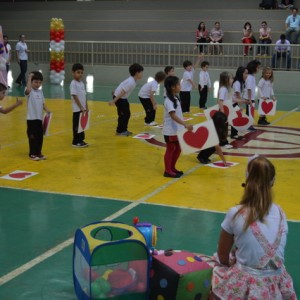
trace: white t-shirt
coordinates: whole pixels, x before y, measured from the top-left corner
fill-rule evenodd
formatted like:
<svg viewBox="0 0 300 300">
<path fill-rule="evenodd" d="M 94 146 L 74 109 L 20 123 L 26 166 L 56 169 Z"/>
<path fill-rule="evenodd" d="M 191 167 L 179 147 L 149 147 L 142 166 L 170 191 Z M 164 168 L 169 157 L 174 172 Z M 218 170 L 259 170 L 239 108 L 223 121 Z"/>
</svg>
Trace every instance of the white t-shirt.
<svg viewBox="0 0 300 300">
<path fill-rule="evenodd" d="M 240 95 L 241 97 L 243 92 L 242 90 L 241 83 L 239 81 L 235 81 L 233 84 L 232 88 L 233 90 L 233 94 L 232 101 L 235 102 L 236 102 L 236 101 L 238 98 L 236 94 L 237 93 L 241 94 Z"/>
<path fill-rule="evenodd" d="M 135 79 L 131 76 L 119 84 L 119 86 L 115 89 L 114 94 L 116 96 L 117 96 L 124 90 L 126 92 L 122 99 L 127 99 L 131 93 L 134 89 L 136 85 L 136 83 Z"/>
<path fill-rule="evenodd" d="M 261 97 L 265 97 L 271 99 L 274 94 L 273 88 L 273 84 L 270 80 L 266 80 L 263 78 L 262 77 L 259 81 L 258 86 L 259 96 Z"/>
<path fill-rule="evenodd" d="M 218 95 L 218 100 L 224 101 L 228 101 L 230 100 L 231 102 L 232 98 L 231 95 L 227 88 L 224 86 L 223 86 L 219 88 Z"/>
<path fill-rule="evenodd" d="M 260 258 L 266 254 L 254 236 L 251 229 L 249 227 L 245 232 L 243 228 L 245 221 L 244 216 L 239 214 L 233 221 L 233 217 L 240 207 L 239 205 L 230 209 L 221 225 L 224 230 L 230 234 L 234 234 L 234 243 L 237 248 L 236 256 L 237 262 L 247 266 L 253 267 L 259 264 Z M 262 233 L 269 242 L 269 243 L 273 244 L 277 236 L 279 228 L 280 222 L 280 212 L 278 206 L 273 203 L 268 214 L 265 218 L 265 222 L 263 223 L 256 221 Z M 286 239 L 288 228 L 286 218 L 283 213 L 283 218 L 284 230 L 281 241 L 276 253 L 284 262 L 284 251 L 286 243 Z"/>
<path fill-rule="evenodd" d="M 43 106 L 45 102 L 45 101 L 42 89 L 34 90 L 36 89 L 31 89 L 31 92 L 26 96 L 27 98 L 27 120 L 42 120 L 43 118 Z"/>
<path fill-rule="evenodd" d="M 16 44 L 16 51 L 18 52 L 18 56 L 20 60 L 28 60 L 28 55 L 26 51 L 28 48 L 27 49 L 27 45 L 24 41 L 24 43 L 20 41 Z"/>
<path fill-rule="evenodd" d="M 150 94 L 151 96 L 152 92 L 156 92 L 156 91 L 158 87 L 158 82 L 155 80 L 148 82 L 147 83 L 143 85 L 138 94 L 139 97 L 142 98 L 150 98 Z"/>
<path fill-rule="evenodd" d="M 11 64 L 8 62 L 10 55 L 11 51 L 11 47 L 9 43 L 6 44 L 6 50 L 4 45 L 3 47 L 4 51 L 3 53 L 3 56 L 5 59 L 7 63 L 7 64 Z M 6 51 L 7 48 L 7 53 Z"/>
<path fill-rule="evenodd" d="M 201 70 L 199 73 L 199 84 L 201 87 L 202 89 L 205 85 L 209 88 L 211 88 L 211 83 L 209 73 L 206 71 Z"/>
<path fill-rule="evenodd" d="M 191 91 L 193 86 L 189 80 L 192 80 L 193 82 L 194 69 L 193 67 L 191 71 L 184 70 L 183 77 L 180 84 L 181 84 L 181 90 L 182 92 L 187 91 Z"/>
<path fill-rule="evenodd" d="M 76 95 L 78 98 L 83 108 L 86 109 L 86 92 L 84 84 L 82 81 L 72 80 L 70 86 L 70 91 L 72 102 L 72 108 L 73 112 L 77 112 L 81 111 L 80 107 L 77 105 L 74 99 L 73 95 Z"/>
<path fill-rule="evenodd" d="M 167 136 L 173 136 L 177 134 L 177 131 L 183 130 L 184 126 L 178 123 L 171 118 L 170 113 L 170 112 L 175 111 L 176 116 L 180 118 L 181 119 L 183 119 L 183 116 L 180 102 L 176 97 L 177 101 L 176 100 L 177 105 L 176 110 L 174 107 L 174 103 L 167 97 L 166 96 L 164 103 L 164 123 L 162 133 Z"/>
<path fill-rule="evenodd" d="M 252 74 L 248 74 L 247 78 L 245 82 L 244 97 L 246 99 L 251 100 L 255 100 L 255 96 L 256 80 L 254 75 Z M 248 90 L 251 90 L 251 99 L 248 99 Z"/>
</svg>

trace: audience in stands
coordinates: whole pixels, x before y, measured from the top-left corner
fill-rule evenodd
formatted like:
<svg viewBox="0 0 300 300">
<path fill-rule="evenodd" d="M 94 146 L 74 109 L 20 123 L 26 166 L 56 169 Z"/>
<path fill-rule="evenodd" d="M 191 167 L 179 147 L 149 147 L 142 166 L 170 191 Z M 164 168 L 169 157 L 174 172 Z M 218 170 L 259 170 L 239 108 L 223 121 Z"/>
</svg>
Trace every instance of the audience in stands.
<svg viewBox="0 0 300 300">
<path fill-rule="evenodd" d="M 220 22 L 216 21 L 218 22 L 215 22 L 214 26 L 211 30 L 209 36 L 211 46 L 210 49 L 210 54 L 213 53 L 214 55 L 214 51 L 215 45 L 213 44 L 217 44 L 217 51 L 216 53 L 220 54 L 221 56 L 223 53 L 223 47 L 220 45 L 218 45 L 219 44 L 223 42 L 223 38 L 224 34 L 222 28 L 221 30 Z"/>
<path fill-rule="evenodd" d="M 292 0 L 282 0 L 281 3 L 278 4 L 278 8 L 285 9 L 292 9 L 294 6 L 294 1 Z"/>
<path fill-rule="evenodd" d="M 286 30 L 286 36 L 290 43 L 297 44 L 300 31 L 300 17 L 298 13 L 298 9 L 297 8 L 293 8 L 292 10 L 292 14 L 287 17 L 285 22 Z M 294 32 L 294 36 L 292 39 L 292 35 Z"/>
<path fill-rule="evenodd" d="M 198 46 L 199 52 L 200 54 L 204 54 L 205 51 L 203 43 L 207 43 L 209 40 L 209 31 L 207 30 L 204 22 L 200 22 L 196 31 L 196 43 L 198 44 L 196 47 Z"/>
<path fill-rule="evenodd" d="M 244 25 L 243 29 L 243 33 L 242 42 L 244 44 L 251 44 L 256 42 L 255 37 L 254 39 L 253 33 L 252 26 L 250 22 L 246 22 Z M 252 47 L 246 46 L 244 48 L 244 56 L 248 55 L 248 52 L 249 48 L 251 51 Z"/>
<path fill-rule="evenodd" d="M 271 34 L 271 29 L 272 28 L 268 27 L 266 20 L 261 23 L 261 27 L 259 30 L 259 44 L 264 45 L 270 44 L 272 43 Z M 270 47 L 264 46 L 259 46 L 258 49 L 257 55 L 268 55 L 268 48 Z"/>
<path fill-rule="evenodd" d="M 259 5 L 260 8 L 265 9 L 271 9 L 276 8 L 277 4 L 277 1 L 275 0 L 262 0 L 262 1 Z"/>
<path fill-rule="evenodd" d="M 286 38 L 286 35 L 281 33 L 280 38 L 276 43 L 275 50 L 275 52 L 272 57 L 272 67 L 273 69 L 278 68 L 282 68 L 282 58 L 284 58 L 286 59 L 286 63 L 285 65 L 287 69 L 290 69 L 291 65 L 290 43 Z"/>
</svg>

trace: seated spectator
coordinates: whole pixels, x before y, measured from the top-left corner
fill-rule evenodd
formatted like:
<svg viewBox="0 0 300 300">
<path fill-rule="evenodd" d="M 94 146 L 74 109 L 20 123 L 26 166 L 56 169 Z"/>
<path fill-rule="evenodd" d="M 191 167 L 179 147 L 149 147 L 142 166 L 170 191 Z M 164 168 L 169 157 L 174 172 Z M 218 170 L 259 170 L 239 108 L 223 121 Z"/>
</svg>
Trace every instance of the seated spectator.
<svg viewBox="0 0 300 300">
<path fill-rule="evenodd" d="M 300 31 L 300 17 L 298 14 L 298 10 L 297 8 L 293 8 L 292 10 L 292 14 L 288 16 L 285 22 L 286 30 L 286 36 L 290 43 L 297 44 Z M 292 33 L 295 33 L 294 39 L 292 41 Z"/>
<path fill-rule="evenodd" d="M 281 3 L 278 4 L 278 8 L 285 9 L 292 9 L 294 6 L 293 0 L 282 0 Z"/>
<path fill-rule="evenodd" d="M 281 33 L 280 38 L 276 43 L 275 50 L 275 52 L 272 57 L 272 68 L 274 69 L 279 67 L 277 66 L 281 67 L 281 63 L 279 64 L 277 62 L 283 58 L 286 58 L 286 68 L 290 70 L 291 64 L 290 46 L 290 42 L 286 39 L 286 35 Z"/>
<path fill-rule="evenodd" d="M 196 41 L 198 45 L 198 47 L 200 54 L 204 54 L 204 45 L 201 44 L 206 43 L 207 43 L 209 39 L 209 34 L 208 30 L 207 30 L 204 22 L 200 22 L 196 31 Z"/>
<path fill-rule="evenodd" d="M 265 9 L 271 9 L 276 8 L 276 2 L 277 4 L 276 0 L 262 0 L 262 1 L 259 5 L 260 8 Z"/>
<path fill-rule="evenodd" d="M 222 43 L 224 34 L 223 31 L 220 26 L 220 22 L 216 21 L 218 22 L 215 22 L 214 26 L 211 30 L 209 35 L 210 43 L 212 45 L 210 48 L 210 53 L 208 54 L 214 54 L 214 48 L 213 44 L 218 44 Z M 217 54 L 218 52 L 220 56 L 221 55 L 223 54 L 223 50 L 222 46 L 217 45 Z"/>
<path fill-rule="evenodd" d="M 261 23 L 261 27 L 259 30 L 259 44 L 263 44 L 263 45 L 272 43 L 271 34 L 271 29 L 272 28 L 268 27 L 266 20 Z M 259 46 L 258 48 L 257 55 L 268 55 L 268 48 L 270 47 L 263 46 Z"/>
<path fill-rule="evenodd" d="M 251 44 L 255 42 L 255 39 L 253 35 L 252 26 L 250 22 L 246 22 L 244 25 L 243 29 L 243 33 L 242 42 L 244 44 Z M 244 48 L 244 56 L 248 55 L 248 52 L 249 48 L 252 49 L 252 47 L 246 46 Z"/>
</svg>

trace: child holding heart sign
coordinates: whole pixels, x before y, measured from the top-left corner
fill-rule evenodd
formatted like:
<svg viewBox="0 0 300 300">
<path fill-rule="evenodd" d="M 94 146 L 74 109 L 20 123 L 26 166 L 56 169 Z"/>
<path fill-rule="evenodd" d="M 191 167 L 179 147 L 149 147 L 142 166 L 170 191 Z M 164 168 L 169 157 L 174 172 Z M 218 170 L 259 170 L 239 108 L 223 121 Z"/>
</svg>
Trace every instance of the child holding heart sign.
<svg viewBox="0 0 300 300">
<path fill-rule="evenodd" d="M 258 84 L 258 88 L 259 96 L 260 100 L 258 101 L 271 100 L 276 101 L 274 94 L 273 85 L 273 81 L 274 79 L 273 74 L 273 70 L 269 67 L 264 67 L 263 71 L 262 72 L 262 76 Z M 259 125 L 268 125 L 270 124 L 267 120 L 265 115 L 260 115 L 258 122 Z"/>
<path fill-rule="evenodd" d="M 193 130 L 193 126 L 189 124 L 185 124 L 183 120 L 183 116 L 180 101 L 177 95 L 180 91 L 180 82 L 178 77 L 174 76 L 168 76 L 165 80 L 166 97 L 164 103 L 164 122 L 163 131 L 164 139 L 166 143 L 166 151 L 164 156 L 164 160 L 165 168 L 164 177 L 178 178 L 182 176 L 183 172 L 176 169 L 175 165 L 180 155 L 181 151 L 177 135 L 177 132 L 183 129 L 183 127 L 191 131 Z"/>
</svg>

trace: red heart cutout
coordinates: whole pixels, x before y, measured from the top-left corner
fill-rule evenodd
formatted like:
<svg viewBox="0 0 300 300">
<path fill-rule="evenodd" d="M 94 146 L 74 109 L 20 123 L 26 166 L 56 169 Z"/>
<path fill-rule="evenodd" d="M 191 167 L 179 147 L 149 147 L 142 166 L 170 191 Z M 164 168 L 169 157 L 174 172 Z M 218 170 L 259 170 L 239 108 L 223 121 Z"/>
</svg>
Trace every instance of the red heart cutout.
<svg viewBox="0 0 300 300">
<path fill-rule="evenodd" d="M 228 107 L 224 105 L 223 107 L 224 109 L 224 113 L 227 115 L 225 116 L 229 116 L 229 111 Z M 217 111 L 218 110 L 214 110 L 210 111 L 210 117 L 212 118 Z"/>
<path fill-rule="evenodd" d="M 261 107 L 264 113 L 267 114 L 273 109 L 273 103 L 271 102 L 267 103 L 269 102 L 263 101 Z"/>
<path fill-rule="evenodd" d="M 202 148 L 202 147 L 206 142 L 208 138 L 209 134 L 209 130 L 205 127 L 200 127 L 195 131 L 197 132 L 188 131 L 183 134 L 183 138 L 186 143 L 191 146 L 197 148 Z"/>
<path fill-rule="evenodd" d="M 242 117 L 242 113 L 239 111 L 235 112 L 237 113 L 238 117 L 232 120 L 233 126 L 244 126 L 248 124 L 249 123 L 249 119 L 245 117 Z"/>
<path fill-rule="evenodd" d="M 226 167 L 223 162 L 217 162 L 213 163 L 215 166 L 222 167 Z M 227 166 L 230 166 L 234 164 L 231 163 L 227 162 Z"/>
<path fill-rule="evenodd" d="M 80 119 L 81 128 L 84 130 L 87 124 L 88 120 L 88 112 L 84 112 L 86 113 L 82 113 L 81 120 Z"/>
<path fill-rule="evenodd" d="M 150 138 L 150 134 L 141 134 L 137 136 L 139 137 L 137 138 L 145 139 L 149 139 Z"/>
<path fill-rule="evenodd" d="M 16 178 L 24 178 L 32 174 L 33 173 L 27 172 L 21 172 L 17 173 L 9 174 L 9 177 Z"/>
<path fill-rule="evenodd" d="M 250 113 L 251 111 L 251 115 L 254 119 L 255 108 L 256 107 L 251 106 Z"/>
<path fill-rule="evenodd" d="M 43 122 L 43 133 L 45 134 L 47 128 L 49 123 L 50 117 L 50 115 L 48 114 L 46 115 L 45 116 Z"/>
</svg>

